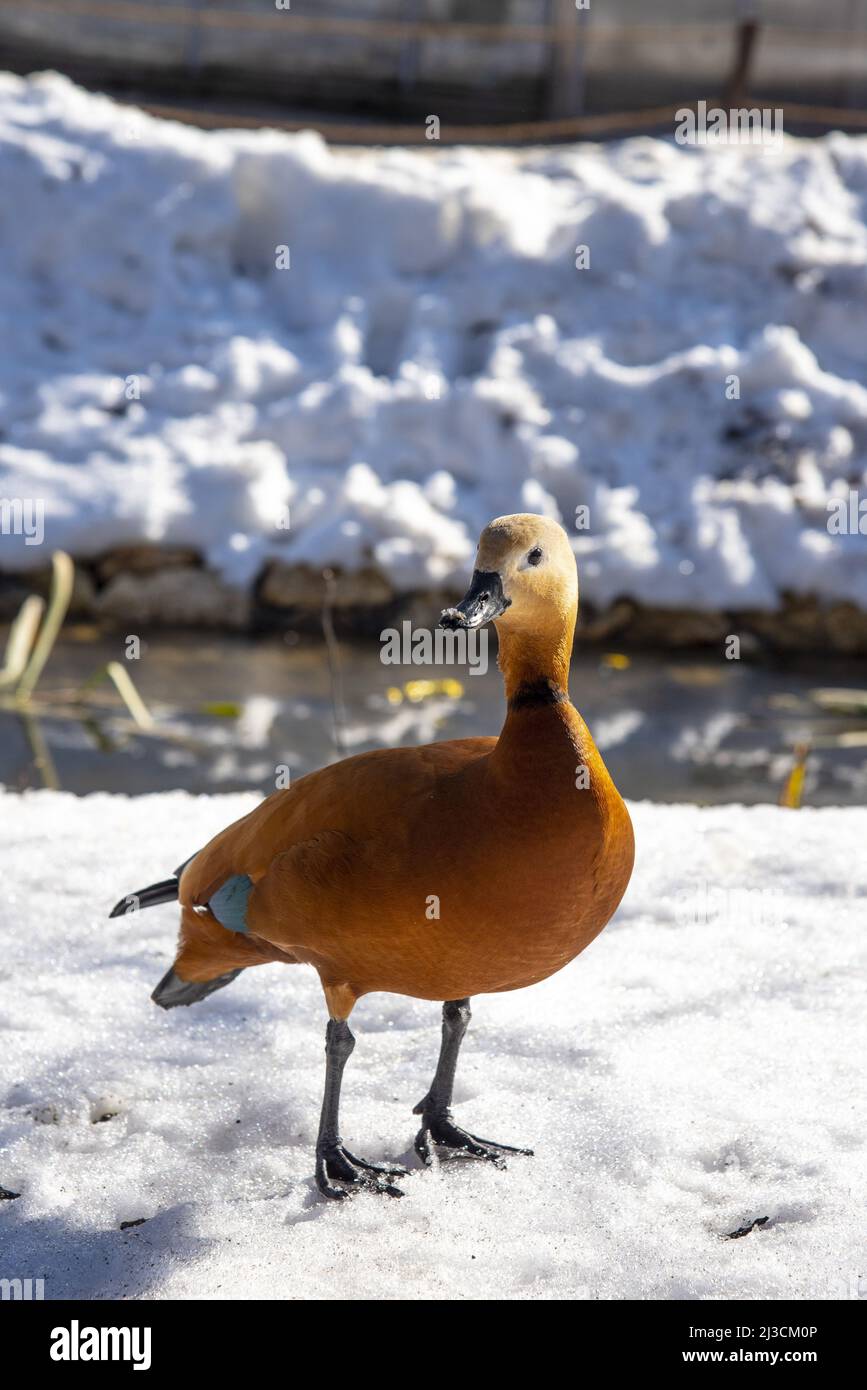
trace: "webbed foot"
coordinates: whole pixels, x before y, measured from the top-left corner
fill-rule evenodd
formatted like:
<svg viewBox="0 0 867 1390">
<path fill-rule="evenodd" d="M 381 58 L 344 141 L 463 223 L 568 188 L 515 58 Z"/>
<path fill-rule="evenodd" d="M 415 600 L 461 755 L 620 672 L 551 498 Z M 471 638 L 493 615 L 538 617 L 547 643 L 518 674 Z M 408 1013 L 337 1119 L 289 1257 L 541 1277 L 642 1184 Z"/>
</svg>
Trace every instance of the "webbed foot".
<svg viewBox="0 0 867 1390">
<path fill-rule="evenodd" d="M 506 1165 L 503 1155 L 508 1153 L 528 1156 L 532 1156 L 534 1150 L 499 1143 L 475 1136 L 454 1123 L 450 1110 L 440 1113 L 426 1113 L 422 1101 L 412 1112 L 423 1114 L 423 1124 L 415 1140 L 415 1149 L 424 1164 L 429 1167 L 432 1163 L 436 1147 L 441 1147 L 491 1162 L 500 1169 L 505 1169 Z"/>
<path fill-rule="evenodd" d="M 344 1200 L 360 1189 L 384 1194 L 394 1197 L 404 1196 L 403 1191 L 386 1180 L 395 1177 L 407 1176 L 407 1170 L 399 1164 L 372 1163 L 355 1156 L 340 1141 L 316 1148 L 316 1181 L 321 1194 L 333 1200 Z M 346 1186 L 337 1186 L 338 1182 Z"/>
</svg>

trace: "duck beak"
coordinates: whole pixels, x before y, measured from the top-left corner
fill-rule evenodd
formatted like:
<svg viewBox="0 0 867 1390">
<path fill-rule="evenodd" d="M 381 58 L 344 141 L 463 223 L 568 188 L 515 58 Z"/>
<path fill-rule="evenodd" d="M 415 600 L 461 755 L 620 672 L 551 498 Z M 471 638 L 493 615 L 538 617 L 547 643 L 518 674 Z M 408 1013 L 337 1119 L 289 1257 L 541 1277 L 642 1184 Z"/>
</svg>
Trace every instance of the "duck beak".
<svg viewBox="0 0 867 1390">
<path fill-rule="evenodd" d="M 477 628 L 501 615 L 511 605 L 511 600 L 505 596 L 501 577 L 498 573 L 474 570 L 469 590 L 456 606 L 442 610 L 439 627 L 450 630 Z"/>
</svg>

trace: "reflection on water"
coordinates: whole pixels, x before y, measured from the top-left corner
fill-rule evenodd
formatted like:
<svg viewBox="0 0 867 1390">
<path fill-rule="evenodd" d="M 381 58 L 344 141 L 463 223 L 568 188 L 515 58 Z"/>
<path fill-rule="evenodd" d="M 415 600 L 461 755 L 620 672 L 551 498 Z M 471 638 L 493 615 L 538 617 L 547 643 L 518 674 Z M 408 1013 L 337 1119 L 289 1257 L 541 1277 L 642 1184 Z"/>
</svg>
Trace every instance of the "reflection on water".
<svg viewBox="0 0 867 1390">
<path fill-rule="evenodd" d="M 620 789 L 629 798 L 697 802 L 776 802 L 791 767 L 795 745 L 809 741 L 804 804 L 863 804 L 867 790 L 867 717 L 824 707 L 810 695 L 818 687 L 867 687 L 866 668 L 826 661 L 780 669 L 712 658 L 633 654 L 628 658 L 584 649 L 574 661 L 571 689 Z M 145 642 L 142 658 L 131 667 L 138 688 L 158 719 L 159 735 L 151 738 L 131 728 L 120 710 L 87 722 L 46 712 L 38 724 L 63 788 L 76 793 L 105 790 L 138 794 L 181 787 L 196 792 L 274 788 L 278 768 L 288 767 L 293 778 L 335 758 L 332 689 L 324 647 L 315 643 L 208 636 L 157 636 Z M 495 666 L 481 676 L 456 668 L 383 666 L 377 645 L 341 644 L 341 739 L 345 752 L 498 732 L 503 716 L 502 686 Z M 40 689 L 46 694 L 76 687 L 100 662 L 123 657 L 123 640 L 70 630 L 55 650 Z M 0 712 L 0 782 L 14 789 L 42 785 L 31 739 L 15 714 Z"/>
</svg>

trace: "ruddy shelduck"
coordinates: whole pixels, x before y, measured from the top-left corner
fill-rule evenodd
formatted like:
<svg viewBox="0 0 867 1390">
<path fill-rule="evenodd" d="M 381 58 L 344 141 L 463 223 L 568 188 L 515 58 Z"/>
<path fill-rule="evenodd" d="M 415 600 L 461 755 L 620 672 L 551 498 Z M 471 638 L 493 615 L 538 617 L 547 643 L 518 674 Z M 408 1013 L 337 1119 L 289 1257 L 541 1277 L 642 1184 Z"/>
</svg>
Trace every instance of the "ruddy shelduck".
<svg viewBox="0 0 867 1390">
<path fill-rule="evenodd" d="M 441 625 L 452 630 L 496 624 L 508 712 L 499 737 L 478 737 L 363 753 L 304 776 L 219 834 L 168 879 L 121 901 L 112 915 L 178 898 L 182 911 L 176 961 L 151 996 L 164 1009 L 193 1003 L 229 983 L 243 969 L 266 962 L 308 963 L 318 970 L 327 1004 L 325 1089 L 316 1152 L 316 1181 L 325 1196 L 342 1199 L 358 1188 L 402 1195 L 392 1180 L 407 1170 L 358 1158 L 342 1142 L 337 1121 L 342 1074 L 355 1042 L 347 1021 L 358 998 L 377 990 L 443 1002 L 441 1049 L 433 1083 L 414 1111 L 422 1117 L 415 1150 L 427 1165 L 438 1147 L 504 1165 L 503 1153 L 530 1153 L 476 1137 L 457 1124 L 450 1108 L 458 1053 L 470 1019 L 470 996 L 527 987 L 563 968 L 597 936 L 617 908 L 631 875 L 635 845 L 629 816 L 584 722 L 568 697 L 568 678 L 578 600 L 575 557 L 563 528 L 547 517 L 524 514 L 495 519 L 482 533 L 469 590 L 457 605 L 442 612 Z"/>
</svg>

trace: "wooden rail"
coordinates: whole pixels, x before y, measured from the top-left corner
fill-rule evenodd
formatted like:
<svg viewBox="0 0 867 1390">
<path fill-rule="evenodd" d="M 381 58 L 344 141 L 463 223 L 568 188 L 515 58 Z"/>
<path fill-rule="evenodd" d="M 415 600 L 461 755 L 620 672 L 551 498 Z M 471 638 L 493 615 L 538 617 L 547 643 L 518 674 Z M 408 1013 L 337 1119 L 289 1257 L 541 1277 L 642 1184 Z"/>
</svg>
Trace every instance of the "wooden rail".
<svg viewBox="0 0 867 1390">
<path fill-rule="evenodd" d="M 443 121 L 438 142 L 428 141 L 425 123 L 422 119 L 413 124 L 375 123 L 344 124 L 330 121 L 318 121 L 312 116 L 302 120 L 239 115 L 165 105 L 161 103 L 135 102 L 136 106 L 158 117 L 212 129 L 263 128 L 296 131 L 315 129 L 334 144 L 419 144 L 423 145 L 544 143 L 571 138 L 603 136 L 611 133 L 655 128 L 674 121 L 676 109 L 674 105 L 648 109 L 515 123 L 500 123 L 480 125 L 454 125 Z"/>
<path fill-rule="evenodd" d="M 454 125 L 443 121 L 438 142 L 428 141 L 423 119 L 414 124 L 374 123 L 347 124 L 318 120 L 313 115 L 303 120 L 241 115 L 138 101 L 135 106 L 159 118 L 177 121 L 205 129 L 275 129 L 290 132 L 315 129 L 329 142 L 338 145 L 421 145 L 427 147 L 469 144 L 514 145 L 543 144 L 571 139 L 600 138 L 614 134 L 631 134 L 674 125 L 677 112 L 693 107 L 691 103 L 546 120 L 478 125 Z M 784 103 L 784 120 L 827 128 L 854 127 L 867 130 L 867 111 Z M 722 98 L 709 97 L 708 108 L 722 104 Z"/>
<path fill-rule="evenodd" d="M 157 6 L 138 0 L 123 5 L 107 0 L 26 0 L 27 11 L 40 11 L 70 16 L 107 18 L 121 22 L 141 22 L 162 26 L 169 25 L 270 30 L 278 28 L 288 37 L 317 34 L 403 40 L 415 38 L 460 38 L 499 43 L 511 41 L 550 41 L 555 31 L 551 25 L 504 24 L 499 25 L 444 21 L 406 21 L 306 16 L 293 10 L 259 14 L 245 10 L 214 10 L 183 5 Z M 21 8 L 21 0 L 0 0 L 0 8 Z"/>
<path fill-rule="evenodd" d="M 123 23 L 148 23 L 157 26 L 177 26 L 273 30 L 279 28 L 286 37 L 318 34 L 395 40 L 456 38 L 498 44 L 514 41 L 552 43 L 562 41 L 562 27 L 552 24 L 482 24 L 462 21 L 358 19 L 347 16 L 314 17 L 292 10 L 257 13 L 251 10 L 215 9 L 185 5 L 160 6 L 137 0 L 122 5 L 115 0 L 0 0 L 0 9 L 54 14 L 64 17 L 103 18 Z M 687 37 L 706 37 L 714 31 L 720 36 L 728 36 L 739 27 L 735 15 L 711 19 L 628 25 L 589 22 L 575 29 L 582 42 L 594 45 L 621 43 L 626 40 L 640 42 L 670 36 L 673 40 Z M 763 20 L 762 33 L 785 34 L 788 40 L 813 46 L 822 41 L 840 41 L 851 47 L 853 43 L 867 43 L 867 35 L 850 30 L 832 30 L 776 24 Z M 576 18 L 580 21 L 586 12 L 576 11 Z"/>
</svg>

